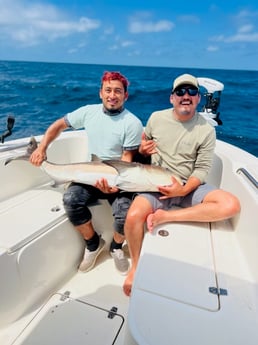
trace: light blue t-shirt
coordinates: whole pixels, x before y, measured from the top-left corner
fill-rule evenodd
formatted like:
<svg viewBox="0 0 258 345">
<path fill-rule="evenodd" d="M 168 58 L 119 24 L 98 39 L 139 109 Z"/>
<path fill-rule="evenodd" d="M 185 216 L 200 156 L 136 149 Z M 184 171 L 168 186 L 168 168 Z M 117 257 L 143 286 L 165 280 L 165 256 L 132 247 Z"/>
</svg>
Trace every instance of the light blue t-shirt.
<svg viewBox="0 0 258 345">
<path fill-rule="evenodd" d="M 85 129 L 88 137 L 89 147 L 89 153 L 97 155 L 101 160 L 110 159 L 120 159 L 123 151 L 126 150 L 134 150 L 138 148 L 141 142 L 141 137 L 143 130 L 142 122 L 134 115 L 125 108 L 121 113 L 115 115 L 111 115 L 104 113 L 102 104 L 95 104 L 93 105 L 86 105 L 66 115 L 65 119 L 68 125 L 75 129 Z"/>
</svg>

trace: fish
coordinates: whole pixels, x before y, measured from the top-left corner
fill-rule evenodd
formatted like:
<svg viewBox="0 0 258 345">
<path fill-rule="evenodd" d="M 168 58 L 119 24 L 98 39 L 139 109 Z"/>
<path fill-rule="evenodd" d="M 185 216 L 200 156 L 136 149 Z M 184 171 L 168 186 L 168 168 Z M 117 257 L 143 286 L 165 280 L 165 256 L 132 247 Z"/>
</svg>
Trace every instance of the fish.
<svg viewBox="0 0 258 345">
<path fill-rule="evenodd" d="M 75 182 L 94 186 L 99 179 L 103 178 L 107 180 L 108 185 L 113 187 L 115 186 L 121 190 L 131 192 L 155 192 L 159 191 L 158 186 L 167 186 L 172 185 L 172 175 L 181 185 L 182 183 L 180 178 L 172 174 L 169 170 L 159 166 L 150 164 L 144 164 L 136 162 L 127 162 L 120 160 L 113 159 L 107 160 L 101 160 L 92 154 L 92 160 L 88 162 L 82 162 L 66 164 L 58 164 L 44 160 L 40 167 L 46 174 L 58 184 L 62 183 Z M 27 147 L 26 153 L 23 155 L 11 157 L 5 161 L 5 165 L 6 165 L 15 160 L 28 160 L 33 151 L 37 148 L 38 145 L 36 139 L 32 137 Z"/>
</svg>

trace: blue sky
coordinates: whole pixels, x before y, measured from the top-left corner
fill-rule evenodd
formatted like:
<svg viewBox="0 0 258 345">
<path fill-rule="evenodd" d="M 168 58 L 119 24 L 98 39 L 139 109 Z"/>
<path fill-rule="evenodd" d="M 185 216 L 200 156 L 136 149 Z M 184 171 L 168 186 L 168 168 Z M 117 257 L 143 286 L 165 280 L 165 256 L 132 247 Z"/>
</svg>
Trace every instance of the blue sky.
<svg viewBox="0 0 258 345">
<path fill-rule="evenodd" d="M 258 7 L 257 0 L 236 0 L 220 1 L 198 0 L 192 1 L 168 0 L 130 0 L 126 1 L 102 0 L 80 0 L 76 1 L 68 0 L 0 0 L 0 60 L 13 60 L 88 63 L 122 65 L 180 67 L 258 70 Z"/>
</svg>

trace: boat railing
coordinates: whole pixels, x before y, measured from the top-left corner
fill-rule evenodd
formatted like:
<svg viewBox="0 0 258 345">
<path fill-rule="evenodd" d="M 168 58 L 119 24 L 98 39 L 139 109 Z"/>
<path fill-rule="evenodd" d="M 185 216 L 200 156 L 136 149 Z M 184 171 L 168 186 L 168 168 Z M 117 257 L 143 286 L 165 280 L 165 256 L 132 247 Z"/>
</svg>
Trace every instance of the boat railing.
<svg viewBox="0 0 258 345">
<path fill-rule="evenodd" d="M 258 189 L 258 181 L 244 168 L 240 168 L 235 171 L 239 174 L 243 174 L 248 180 L 250 183 L 251 181 L 252 186 L 253 184 L 255 188 Z"/>
</svg>

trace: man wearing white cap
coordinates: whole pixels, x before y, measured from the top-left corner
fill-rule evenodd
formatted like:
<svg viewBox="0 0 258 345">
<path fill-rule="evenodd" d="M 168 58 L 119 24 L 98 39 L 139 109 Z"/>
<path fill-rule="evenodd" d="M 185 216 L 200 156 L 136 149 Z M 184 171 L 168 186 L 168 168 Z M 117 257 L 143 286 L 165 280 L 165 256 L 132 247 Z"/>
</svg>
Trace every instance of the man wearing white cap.
<svg viewBox="0 0 258 345">
<path fill-rule="evenodd" d="M 139 150 L 141 154 L 150 155 L 152 164 L 159 165 L 170 170 L 172 175 L 179 176 L 184 183 L 180 184 L 174 177 L 171 177 L 171 186 L 159 186 L 159 193 L 141 193 L 136 196 L 128 212 L 125 227 L 125 234 L 131 257 L 132 265 L 124 284 L 123 288 L 126 295 L 130 295 L 135 272 L 139 258 L 144 234 L 144 224 L 146 220 L 149 232 L 159 224 L 170 222 L 191 221 L 206 222 L 217 221 L 230 218 L 240 212 L 240 204 L 237 198 L 232 194 L 205 183 L 209 171 L 211 167 L 216 139 L 215 130 L 196 110 L 200 100 L 199 86 L 196 78 L 188 74 L 184 74 L 175 79 L 170 97 L 172 108 L 154 112 L 150 117 L 145 129 L 145 134 Z M 171 207 L 176 205 L 181 207 L 175 210 Z"/>
</svg>

